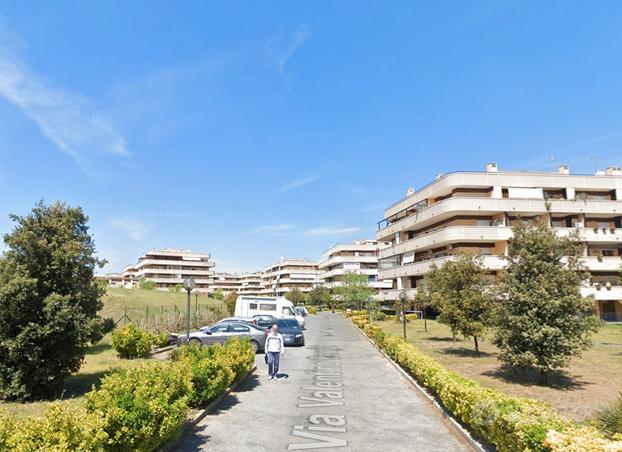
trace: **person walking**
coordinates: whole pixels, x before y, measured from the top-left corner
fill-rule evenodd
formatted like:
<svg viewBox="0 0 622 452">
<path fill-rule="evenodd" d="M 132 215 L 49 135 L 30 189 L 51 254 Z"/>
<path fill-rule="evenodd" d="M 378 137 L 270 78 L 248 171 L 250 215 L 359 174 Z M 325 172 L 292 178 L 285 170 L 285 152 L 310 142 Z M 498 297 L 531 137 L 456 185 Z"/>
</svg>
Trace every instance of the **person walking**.
<svg viewBox="0 0 622 452">
<path fill-rule="evenodd" d="M 284 343 L 282 335 L 278 331 L 278 327 L 275 323 L 272 327 L 266 339 L 265 348 L 267 356 L 268 371 L 269 379 L 273 379 L 277 378 L 280 364 L 280 358 L 284 351 Z"/>
</svg>

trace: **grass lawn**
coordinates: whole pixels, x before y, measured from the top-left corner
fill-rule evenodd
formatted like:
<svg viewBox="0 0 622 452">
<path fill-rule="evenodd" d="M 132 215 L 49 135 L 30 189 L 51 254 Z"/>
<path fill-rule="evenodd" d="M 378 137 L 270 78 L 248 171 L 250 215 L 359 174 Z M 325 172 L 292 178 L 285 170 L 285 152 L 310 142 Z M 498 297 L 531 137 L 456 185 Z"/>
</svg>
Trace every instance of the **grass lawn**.
<svg viewBox="0 0 622 452">
<path fill-rule="evenodd" d="M 186 293 L 175 293 L 143 290 L 137 289 L 115 289 L 109 288 L 103 299 L 104 307 L 100 314 L 103 317 L 110 317 L 117 321 L 123 316 L 126 309 L 129 317 L 134 321 L 140 321 L 145 319 L 148 307 L 150 317 L 175 313 L 175 307 L 185 315 L 187 297 Z M 111 346 L 111 336 L 107 335 L 101 342 L 90 349 L 80 370 L 66 379 L 55 400 L 66 399 L 71 399 L 73 403 L 82 403 L 84 399 L 84 394 L 89 391 L 93 385 L 97 385 L 103 376 L 108 372 L 114 369 L 125 368 L 135 365 L 142 360 L 121 360 Z M 27 403 L 16 403 L 0 402 L 0 410 L 7 410 L 19 417 L 24 417 L 30 415 L 42 415 L 53 399 Z M 202 312 L 207 311 L 207 302 L 212 307 L 222 307 L 224 303 L 199 295 L 199 306 Z M 195 298 L 193 294 L 192 299 L 192 309 L 194 314 Z"/>
<path fill-rule="evenodd" d="M 117 321 L 122 318 L 126 309 L 129 317 L 134 321 L 145 319 L 146 315 L 155 316 L 177 313 L 185 315 L 187 304 L 187 292 L 174 293 L 152 290 L 108 288 L 106 294 L 103 299 L 104 306 L 100 314 L 103 317 L 110 317 Z M 198 297 L 199 309 L 202 311 L 206 310 L 209 302 L 211 306 L 224 304 L 222 302 L 211 299 L 203 295 Z M 194 314 L 196 298 L 193 293 L 191 296 L 191 309 Z"/>
<path fill-rule="evenodd" d="M 622 324 L 606 324 L 594 337 L 594 345 L 579 358 L 573 360 L 570 367 L 562 372 L 557 372 L 551 377 L 549 386 L 542 385 L 539 374 L 526 372 L 514 373 L 502 369 L 496 355 L 498 350 L 486 339 L 480 340 L 481 357 L 475 356 L 472 340 L 457 340 L 454 344 L 450 331 L 445 325 L 432 321 L 428 321 L 428 332 L 424 332 L 424 324 L 422 320 L 407 323 L 407 337 L 409 341 L 450 369 L 462 375 L 473 379 L 488 387 L 500 390 L 508 394 L 547 401 L 565 416 L 580 421 L 592 417 L 596 410 L 609 403 L 622 392 Z M 377 322 L 385 331 L 402 336 L 402 324 L 395 320 Z"/>
</svg>

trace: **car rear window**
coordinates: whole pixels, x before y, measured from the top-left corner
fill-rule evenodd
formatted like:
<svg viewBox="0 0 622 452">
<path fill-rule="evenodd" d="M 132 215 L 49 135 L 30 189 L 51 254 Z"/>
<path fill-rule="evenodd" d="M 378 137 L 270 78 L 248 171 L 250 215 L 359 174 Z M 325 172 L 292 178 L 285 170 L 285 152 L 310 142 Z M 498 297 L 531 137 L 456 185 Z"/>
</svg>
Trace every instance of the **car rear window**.
<svg viewBox="0 0 622 452">
<path fill-rule="evenodd" d="M 294 319 L 281 319 L 283 320 L 278 320 L 277 324 L 278 326 L 287 327 L 291 327 L 298 326 L 298 322 Z"/>
</svg>

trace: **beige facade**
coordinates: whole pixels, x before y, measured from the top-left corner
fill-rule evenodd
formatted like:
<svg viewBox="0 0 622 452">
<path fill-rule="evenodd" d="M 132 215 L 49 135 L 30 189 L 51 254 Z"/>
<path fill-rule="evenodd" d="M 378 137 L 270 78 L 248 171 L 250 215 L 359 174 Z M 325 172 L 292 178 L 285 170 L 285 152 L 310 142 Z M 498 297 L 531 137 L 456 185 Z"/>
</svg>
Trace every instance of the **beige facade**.
<svg viewBox="0 0 622 452">
<path fill-rule="evenodd" d="M 365 275 L 368 279 L 369 285 L 376 289 L 392 289 L 392 280 L 383 281 L 378 279 L 378 255 L 380 250 L 389 246 L 389 242 L 380 242 L 373 240 L 358 240 L 351 243 L 343 244 L 337 244 L 330 248 L 323 254 L 319 264 L 320 276 L 320 280 L 323 285 L 329 288 L 337 287 L 342 284 L 344 276 L 349 273 L 353 273 Z"/>
<path fill-rule="evenodd" d="M 296 288 L 303 292 L 307 293 L 320 283 L 319 276 L 318 263 L 314 261 L 310 261 L 306 259 L 291 258 L 289 259 L 284 259 L 268 266 L 262 273 L 262 290 L 260 294 L 270 296 L 283 296 Z"/>
<path fill-rule="evenodd" d="M 458 172 L 439 176 L 436 180 L 416 191 L 409 189 L 405 198 L 386 209 L 384 218 L 378 225 L 376 240 L 390 242 L 390 246 L 379 251 L 379 279 L 393 279 L 392 289 L 380 293 L 386 299 L 395 299 L 403 289 L 413 294 L 434 262 L 439 266 L 458 252 L 468 252 L 482 255 L 485 264 L 493 273 L 503 268 L 505 262 L 501 257 L 507 252 L 507 241 L 511 234 L 511 228 L 517 221 L 540 220 L 550 225 L 561 235 L 577 230 L 585 243 L 583 260 L 592 275 L 590 284 L 582 289 L 583 295 L 593 295 L 597 301 L 600 314 L 605 320 L 622 320 L 622 284 L 620 280 L 620 270 L 622 262 L 622 171 L 615 166 L 594 175 L 571 175 L 567 167 L 562 165 L 557 173 L 498 171 L 496 164 L 488 164 L 486 172 Z"/>
<path fill-rule="evenodd" d="M 261 295 L 264 287 L 263 282 L 262 273 L 258 272 L 254 273 L 248 273 L 239 275 L 239 286 L 238 293 L 241 295 Z"/>
<path fill-rule="evenodd" d="M 161 250 L 150 250 L 140 257 L 136 265 L 126 268 L 125 274 L 131 275 L 137 281 L 143 279 L 155 282 L 157 290 L 168 290 L 183 282 L 187 278 L 193 278 L 195 282 L 195 290 L 202 293 L 208 293 L 213 280 L 214 271 L 213 270 L 214 264 L 210 259 L 210 253 L 196 253 L 189 250 L 167 249 Z"/>
<path fill-rule="evenodd" d="M 215 273 L 213 277 L 213 282 L 210 286 L 209 290 L 210 294 L 214 294 L 217 290 L 221 290 L 225 297 L 233 292 L 238 293 L 240 289 L 241 278 L 239 275 L 230 273 Z"/>
</svg>

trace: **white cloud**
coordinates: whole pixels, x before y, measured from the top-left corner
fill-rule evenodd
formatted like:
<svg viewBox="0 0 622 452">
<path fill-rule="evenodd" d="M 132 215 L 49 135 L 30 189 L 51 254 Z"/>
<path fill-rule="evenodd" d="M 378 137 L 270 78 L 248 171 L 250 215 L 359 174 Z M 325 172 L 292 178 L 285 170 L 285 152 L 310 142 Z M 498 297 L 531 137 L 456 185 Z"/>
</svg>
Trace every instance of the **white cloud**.
<svg viewBox="0 0 622 452">
<path fill-rule="evenodd" d="M 361 228 L 357 227 L 338 227 L 319 227 L 308 230 L 304 232 L 304 235 L 309 236 L 316 236 L 339 235 L 350 235 L 361 232 Z"/>
<path fill-rule="evenodd" d="M 299 24 L 291 34 L 284 36 L 283 30 L 280 30 L 278 34 L 265 45 L 268 52 L 274 60 L 279 74 L 288 85 L 288 90 L 291 90 L 291 75 L 287 73 L 286 68 L 288 62 L 302 45 L 312 37 L 312 28 L 307 24 Z"/>
<path fill-rule="evenodd" d="M 127 157 L 129 154 L 124 137 L 83 97 L 53 86 L 35 74 L 0 41 L 0 96 L 21 110 L 23 114 L 36 123 L 43 134 L 49 140 L 62 152 L 70 156 L 82 170 L 89 174 L 93 168 L 92 158 L 106 156 Z"/>
<path fill-rule="evenodd" d="M 108 227 L 118 230 L 124 233 L 126 237 L 132 240 L 137 241 L 143 240 L 144 236 L 149 230 L 150 226 L 143 223 L 130 216 L 123 216 L 121 217 L 111 218 L 107 223 Z"/>
<path fill-rule="evenodd" d="M 282 224 L 264 225 L 258 227 L 251 231 L 250 230 L 250 235 L 262 235 L 275 236 L 282 235 L 294 229 L 294 225 L 285 223 Z"/>
<path fill-rule="evenodd" d="M 320 176 L 311 177 L 290 181 L 281 186 L 280 192 L 285 192 L 302 187 L 303 186 L 310 184 L 318 180 Z"/>
<path fill-rule="evenodd" d="M 344 183 L 343 186 L 346 191 L 354 195 L 361 196 L 367 195 L 368 191 L 363 187 L 359 185 L 355 184 L 348 183 Z"/>
</svg>

